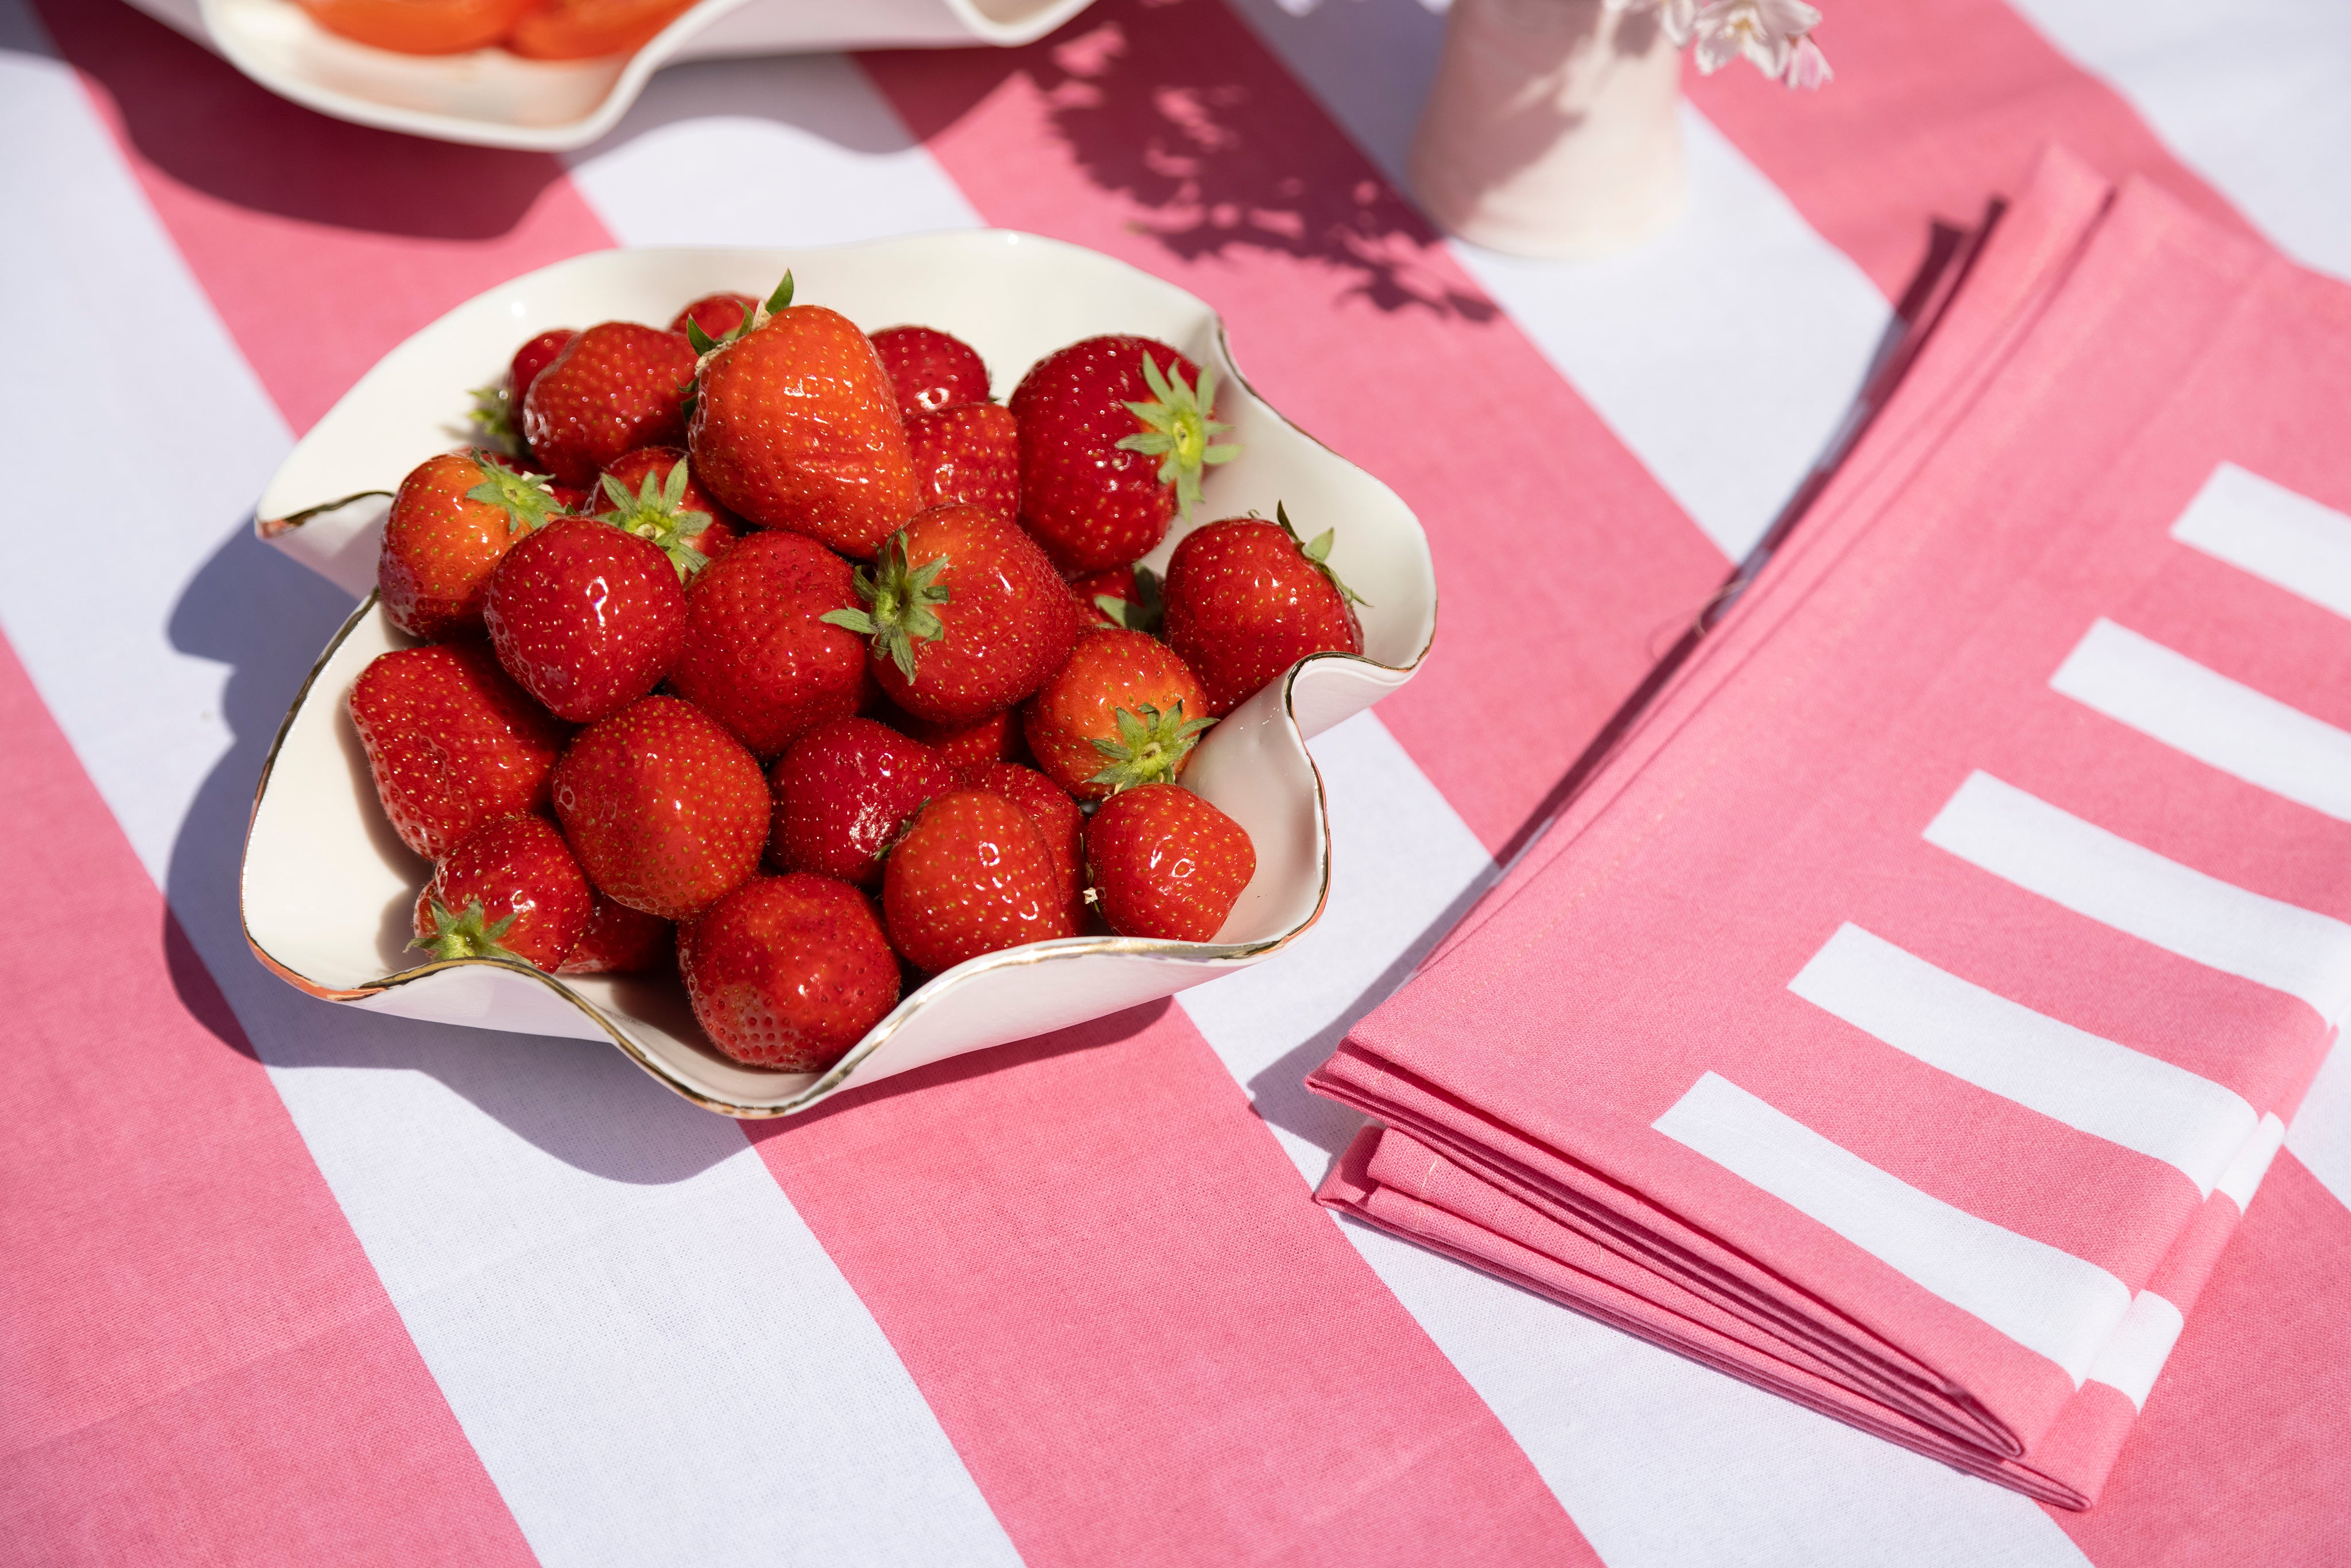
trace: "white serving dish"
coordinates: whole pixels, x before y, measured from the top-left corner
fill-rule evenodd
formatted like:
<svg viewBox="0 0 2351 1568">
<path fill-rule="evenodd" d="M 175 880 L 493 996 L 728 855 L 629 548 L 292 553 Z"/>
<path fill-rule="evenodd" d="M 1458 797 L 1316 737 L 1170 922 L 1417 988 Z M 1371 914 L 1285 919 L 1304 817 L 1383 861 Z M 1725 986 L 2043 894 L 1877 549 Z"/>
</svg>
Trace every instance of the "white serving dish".
<svg viewBox="0 0 2351 1568">
<path fill-rule="evenodd" d="M 895 47 L 1017 46 L 1043 36 L 1084 8 L 1089 0 L 704 0 L 634 53 L 580 61 L 535 61 L 494 47 L 454 56 L 410 56 L 344 39 L 318 26 L 294 0 L 131 0 L 132 4 L 221 55 L 248 77 L 279 96 L 338 119 L 419 136 L 494 147 L 556 151 L 582 147 L 608 131 L 635 99 L 653 73 L 669 63 L 702 58 Z"/>
<path fill-rule="evenodd" d="M 968 230 L 818 250 L 644 249 L 593 253 L 528 274 L 463 305 L 389 353 L 301 440 L 256 508 L 263 537 L 355 593 L 371 595 L 328 647 L 279 733 L 258 786 L 242 875 L 247 939 L 265 965 L 314 997 L 430 1021 L 612 1041 L 663 1082 L 706 1108 L 746 1118 L 792 1113 L 838 1092 L 957 1054 L 1038 1034 L 1157 998 L 1273 956 L 1318 918 L 1330 881 L 1322 783 L 1303 743 L 1405 684 L 1430 646 L 1437 606 L 1430 555 L 1419 524 L 1395 493 L 1286 421 L 1252 391 L 1230 358 L 1219 319 L 1193 296 L 1099 253 L 1020 233 Z M 725 288 L 762 294 L 789 267 L 800 300 L 832 305 L 869 330 L 914 321 L 958 334 L 981 352 L 1002 398 L 1033 361 L 1070 341 L 1105 332 L 1134 332 L 1164 340 L 1219 373 L 1218 411 L 1246 451 L 1209 473 L 1200 520 L 1286 507 L 1303 533 L 1337 528 L 1332 563 L 1362 595 L 1365 655 L 1321 654 L 1302 662 L 1206 734 L 1185 782 L 1243 823 L 1257 848 L 1258 870 L 1216 943 L 1192 944 L 1085 936 L 987 955 L 930 979 L 825 1074 L 790 1074 L 737 1065 L 706 1046 L 674 982 L 553 976 L 488 959 L 416 965 L 405 948 L 410 907 L 431 868 L 403 847 L 381 816 L 345 699 L 366 662 L 403 641 L 371 597 L 387 494 L 415 463 L 462 440 L 469 389 L 496 378 L 517 344 L 543 329 L 616 319 L 664 322 L 688 299 Z M 1151 558 L 1163 565 L 1181 529 Z"/>
</svg>

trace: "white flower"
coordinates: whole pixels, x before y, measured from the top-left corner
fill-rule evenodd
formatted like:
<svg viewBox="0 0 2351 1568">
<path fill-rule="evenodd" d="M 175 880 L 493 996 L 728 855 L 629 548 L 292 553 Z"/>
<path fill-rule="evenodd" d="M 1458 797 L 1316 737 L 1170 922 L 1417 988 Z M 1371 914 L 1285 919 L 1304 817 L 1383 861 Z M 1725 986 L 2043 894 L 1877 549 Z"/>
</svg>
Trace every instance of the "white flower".
<svg viewBox="0 0 2351 1568">
<path fill-rule="evenodd" d="M 1786 83 L 1792 89 L 1817 89 L 1834 79 L 1834 74 L 1823 54 L 1808 36 L 1797 40 L 1792 51 L 1785 78 Z"/>
<path fill-rule="evenodd" d="M 1673 47 L 1678 49 L 1687 46 L 1692 36 L 1694 23 L 1701 0 L 1608 0 L 1609 6 L 1631 13 L 1653 12 L 1656 14 L 1660 29 Z"/>
<path fill-rule="evenodd" d="M 1796 42 L 1821 21 L 1821 13 L 1802 0 L 1712 0 L 1698 12 L 1693 26 L 1697 60 L 1701 72 L 1709 75 L 1742 54 L 1767 76 L 1777 79 L 1788 70 Z"/>
</svg>

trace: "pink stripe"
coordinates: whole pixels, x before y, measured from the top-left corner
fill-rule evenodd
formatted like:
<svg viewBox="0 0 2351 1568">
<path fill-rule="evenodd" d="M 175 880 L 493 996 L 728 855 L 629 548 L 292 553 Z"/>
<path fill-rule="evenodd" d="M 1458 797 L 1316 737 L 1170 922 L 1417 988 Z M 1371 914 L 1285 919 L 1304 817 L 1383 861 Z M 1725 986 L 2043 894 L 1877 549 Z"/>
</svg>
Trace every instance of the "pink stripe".
<svg viewBox="0 0 2351 1568">
<path fill-rule="evenodd" d="M 0 793 L 11 802 L 0 848 L 0 994 L 10 998 L 9 1052 L 21 1113 L 0 1145 L 0 1250 L 9 1274 L 0 1330 L 0 1497 L 7 1498 L 11 1561 L 528 1563 L 533 1556 L 425 1367 L 242 1031 L 5 643 L 0 644 Z"/>
<path fill-rule="evenodd" d="M 2229 203 L 2170 153 L 2119 93 L 2065 57 L 2001 0 L 1846 0 L 1830 8 L 1818 36 L 1838 75 L 1830 90 L 1797 97 L 1741 65 L 1709 78 L 1686 73 L 1688 95 L 1831 243 L 1846 252 L 1890 297 L 1898 296 L 1926 254 L 1929 227 L 1936 219 L 1972 225 L 1993 193 L 2016 194 L 2042 149 L 2059 142 L 2110 176 L 2145 173 L 2201 214 L 2241 234 L 2254 232 Z"/>
<path fill-rule="evenodd" d="M 771 1170 L 891 1338 L 1025 1561 L 1035 1567 L 1222 1563 L 1598 1563 L 1522 1451 L 1326 1218 L 1314 1211 L 1292 1166 L 1181 1010 L 1165 1004 L 906 1076 L 831 1111 L 752 1132 Z"/>
<path fill-rule="evenodd" d="M 163 225 L 288 424 L 305 431 L 380 357 L 457 303 L 522 272 L 613 241 L 551 156 L 486 151 L 371 131 L 319 116 L 268 93 L 179 35 L 124 5 L 37 0 L 44 22 L 84 81 Z"/>
<path fill-rule="evenodd" d="M 1213 0 L 1105 0 L 1051 41 L 1024 49 L 865 56 L 866 68 L 987 221 L 1068 238 L 1119 256 L 1196 291 L 1225 314 L 1238 360 L 1276 406 L 1396 487 L 1430 533 L 1445 606 L 1436 651 L 1413 685 L 1381 705 L 1381 718 L 1489 848 L 1501 847 L 1725 575 L 1719 552 L 1520 332 L 1487 300 L 1419 216 L 1238 21 Z M 1539 696 L 1520 677 L 1540 672 Z"/>
</svg>

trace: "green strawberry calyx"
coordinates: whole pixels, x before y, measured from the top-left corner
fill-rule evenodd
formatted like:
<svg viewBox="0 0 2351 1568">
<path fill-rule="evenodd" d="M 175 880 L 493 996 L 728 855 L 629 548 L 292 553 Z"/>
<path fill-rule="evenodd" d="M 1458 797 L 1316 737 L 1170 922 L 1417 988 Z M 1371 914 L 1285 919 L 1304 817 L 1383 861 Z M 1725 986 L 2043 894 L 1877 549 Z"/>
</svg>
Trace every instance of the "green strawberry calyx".
<svg viewBox="0 0 2351 1568">
<path fill-rule="evenodd" d="M 1213 365 L 1201 368 L 1196 388 L 1185 384 L 1180 369 L 1172 366 L 1164 373 L 1147 351 L 1142 357 L 1142 371 L 1154 401 L 1128 402 L 1124 405 L 1146 428 L 1114 444 L 1118 448 L 1163 457 L 1156 477 L 1161 484 L 1176 486 L 1180 515 L 1187 517 L 1201 499 L 1201 477 L 1205 467 L 1230 461 L 1242 451 L 1238 444 L 1216 444 L 1212 438 L 1232 428 L 1209 417 L 1214 406 L 1217 374 Z"/>
<path fill-rule="evenodd" d="M 483 476 L 483 482 L 466 492 L 467 499 L 499 507 L 508 514 L 510 533 L 528 533 L 545 526 L 561 511 L 545 476 L 520 472 L 508 466 L 496 455 L 477 447 L 468 455 Z"/>
<path fill-rule="evenodd" d="M 596 519 L 652 542 L 667 554 L 682 580 L 687 580 L 708 563 L 708 559 L 695 542 L 714 520 L 708 513 L 682 506 L 689 475 L 688 464 L 682 459 L 673 464 L 665 483 L 651 471 L 644 476 L 639 491 L 632 495 L 622 482 L 608 473 L 601 477 L 601 489 L 610 507 L 596 514 Z"/>
<path fill-rule="evenodd" d="M 407 946 L 426 950 L 437 960 L 494 958 L 525 962 L 518 954 L 502 945 L 502 940 L 517 917 L 514 911 L 494 923 L 487 923 L 484 906 L 478 899 L 468 903 L 463 914 L 455 915 L 437 899 L 429 902 L 430 915 L 434 936 L 415 937 Z"/>
<path fill-rule="evenodd" d="M 1335 529 L 1326 529 L 1311 541 L 1302 540 L 1287 515 L 1285 507 L 1277 501 L 1277 521 L 1307 560 L 1322 573 L 1346 602 L 1370 608 L 1370 602 L 1350 588 L 1328 563 L 1328 557 L 1334 541 Z"/>
<path fill-rule="evenodd" d="M 468 416 L 482 445 L 509 457 L 522 452 L 522 439 L 515 420 L 515 402 L 507 386 L 502 382 L 472 389 L 473 404 Z"/>
<path fill-rule="evenodd" d="M 1164 618 L 1164 598 L 1158 575 L 1146 567 L 1134 568 L 1135 591 L 1132 600 L 1107 593 L 1094 595 L 1093 603 L 1102 615 L 1115 626 L 1156 636 Z"/>
<path fill-rule="evenodd" d="M 695 321 L 689 317 L 684 332 L 698 357 L 695 374 L 684 388 L 683 407 L 685 419 L 692 420 L 698 401 L 701 374 L 710 357 L 723 348 L 737 341 L 765 326 L 771 318 L 791 305 L 796 284 L 789 268 L 774 291 L 752 310 L 745 313 L 735 327 L 721 337 L 714 339 Z"/>
<path fill-rule="evenodd" d="M 874 649 L 890 659 L 908 683 L 914 681 L 916 643 L 942 641 L 946 629 L 934 606 L 950 601 L 950 589 L 935 580 L 950 561 L 946 556 L 935 557 L 915 567 L 908 562 L 905 533 L 902 530 L 884 542 L 873 569 L 859 568 L 853 575 L 853 588 L 867 608 L 846 608 L 825 612 L 820 620 L 872 639 Z"/>
<path fill-rule="evenodd" d="M 1180 698 L 1165 713 L 1148 704 L 1138 705 L 1139 712 L 1118 707 L 1113 715 L 1118 738 L 1092 737 L 1091 743 L 1108 763 L 1088 781 L 1108 786 L 1113 793 L 1149 783 L 1172 781 L 1182 762 L 1196 744 L 1198 734 L 1217 722 L 1215 718 L 1186 718 Z"/>
</svg>

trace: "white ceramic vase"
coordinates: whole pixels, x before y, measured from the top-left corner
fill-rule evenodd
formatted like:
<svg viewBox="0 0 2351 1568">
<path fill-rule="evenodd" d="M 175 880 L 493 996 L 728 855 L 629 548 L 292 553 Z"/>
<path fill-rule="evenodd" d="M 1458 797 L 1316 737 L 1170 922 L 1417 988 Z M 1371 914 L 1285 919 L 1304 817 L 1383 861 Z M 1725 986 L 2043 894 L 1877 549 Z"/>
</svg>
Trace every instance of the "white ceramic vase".
<svg viewBox="0 0 2351 1568">
<path fill-rule="evenodd" d="M 1686 184 L 1677 118 L 1680 59 L 1651 11 L 1629 11 L 1617 0 L 1452 0 L 1438 76 L 1411 150 L 1410 174 L 1423 205 L 1444 228 L 1473 243 L 1514 255 L 1552 258 L 1590 257 L 1630 248 L 1669 227 L 1686 205 Z"/>
</svg>

